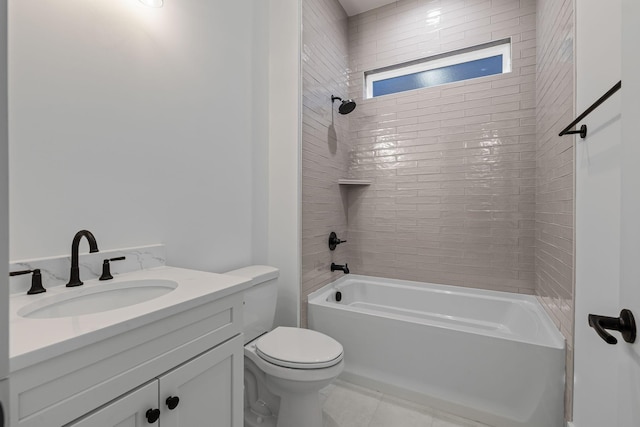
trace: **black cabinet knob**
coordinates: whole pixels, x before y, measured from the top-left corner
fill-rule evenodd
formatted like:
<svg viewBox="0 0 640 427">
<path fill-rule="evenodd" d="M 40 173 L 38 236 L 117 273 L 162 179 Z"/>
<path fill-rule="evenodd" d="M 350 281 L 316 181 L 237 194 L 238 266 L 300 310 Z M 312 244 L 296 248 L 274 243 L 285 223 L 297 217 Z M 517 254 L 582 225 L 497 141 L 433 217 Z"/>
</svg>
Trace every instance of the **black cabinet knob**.
<svg viewBox="0 0 640 427">
<path fill-rule="evenodd" d="M 171 396 L 166 399 L 166 404 L 169 409 L 170 410 L 174 410 L 178 405 L 180 400 L 179 397 L 175 396 Z"/>
<path fill-rule="evenodd" d="M 152 424 L 156 422 L 159 419 L 160 415 L 160 410 L 158 409 L 151 409 L 147 410 L 146 415 L 145 415 L 148 422 L 148 423 Z"/>
</svg>

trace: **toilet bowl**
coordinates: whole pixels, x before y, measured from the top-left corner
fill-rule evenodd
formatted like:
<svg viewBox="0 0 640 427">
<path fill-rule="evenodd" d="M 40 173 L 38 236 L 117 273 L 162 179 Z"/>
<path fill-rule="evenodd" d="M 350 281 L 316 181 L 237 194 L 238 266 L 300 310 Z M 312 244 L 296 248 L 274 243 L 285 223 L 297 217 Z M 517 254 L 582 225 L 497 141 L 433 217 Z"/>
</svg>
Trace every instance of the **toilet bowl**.
<svg viewBox="0 0 640 427">
<path fill-rule="evenodd" d="M 279 327 L 245 346 L 245 375 L 255 375 L 257 368 L 263 375 L 257 375 L 256 383 L 245 383 L 245 387 L 254 387 L 261 383 L 265 386 L 261 393 L 246 392 L 245 396 L 270 393 L 280 399 L 277 408 L 270 407 L 268 411 L 264 411 L 266 403 L 262 400 L 258 403 L 260 410 L 252 411 L 250 405 L 245 414 L 245 426 L 250 427 L 270 425 L 277 427 L 322 427 L 322 409 L 320 401 L 319 391 L 333 381 L 342 371 L 344 367 L 342 346 L 338 342 L 327 336 L 318 332 L 304 329 Z"/>
<path fill-rule="evenodd" d="M 323 417 L 319 391 L 333 381 L 344 369 L 342 345 L 331 337 L 316 331 L 290 327 L 273 327 L 277 297 L 279 270 L 273 267 L 256 265 L 225 273 L 252 279 L 252 287 L 244 291 L 244 320 L 243 331 L 245 338 L 244 397 L 244 427 L 323 427 Z"/>
</svg>

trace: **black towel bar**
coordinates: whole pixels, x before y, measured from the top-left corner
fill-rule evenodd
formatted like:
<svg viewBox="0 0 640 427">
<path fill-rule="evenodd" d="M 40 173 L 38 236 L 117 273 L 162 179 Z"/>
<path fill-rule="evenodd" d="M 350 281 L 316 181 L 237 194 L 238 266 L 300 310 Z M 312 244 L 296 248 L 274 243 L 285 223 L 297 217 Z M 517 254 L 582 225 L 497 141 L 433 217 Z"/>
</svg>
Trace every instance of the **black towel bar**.
<svg viewBox="0 0 640 427">
<path fill-rule="evenodd" d="M 620 81 L 615 85 L 600 98 L 564 129 L 559 133 L 559 136 L 570 134 L 579 134 L 584 139 L 587 135 L 587 125 L 582 125 L 579 130 L 569 130 L 581 121 L 616 92 L 621 89 L 622 85 L 622 81 Z"/>
</svg>

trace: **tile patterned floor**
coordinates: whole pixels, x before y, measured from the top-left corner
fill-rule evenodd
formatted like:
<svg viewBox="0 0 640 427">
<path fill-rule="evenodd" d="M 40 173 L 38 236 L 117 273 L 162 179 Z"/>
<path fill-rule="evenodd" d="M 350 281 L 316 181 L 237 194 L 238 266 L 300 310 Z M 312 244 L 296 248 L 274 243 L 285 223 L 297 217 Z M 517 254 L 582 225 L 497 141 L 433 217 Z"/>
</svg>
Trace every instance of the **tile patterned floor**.
<svg viewBox="0 0 640 427">
<path fill-rule="evenodd" d="M 375 391 L 351 384 L 340 380 L 336 381 L 321 391 L 325 416 L 324 427 L 490 427 L 483 424 L 469 420 L 406 401 Z"/>
</svg>

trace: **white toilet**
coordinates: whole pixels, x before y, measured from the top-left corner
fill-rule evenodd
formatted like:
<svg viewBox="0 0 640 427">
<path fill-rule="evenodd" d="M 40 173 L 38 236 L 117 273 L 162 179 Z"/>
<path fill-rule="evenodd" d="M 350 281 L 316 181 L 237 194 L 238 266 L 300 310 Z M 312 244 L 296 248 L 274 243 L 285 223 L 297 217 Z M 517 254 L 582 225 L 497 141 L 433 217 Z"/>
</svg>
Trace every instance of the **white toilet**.
<svg viewBox="0 0 640 427">
<path fill-rule="evenodd" d="M 307 329 L 283 327 L 273 328 L 278 289 L 277 284 L 279 270 L 273 267 L 256 265 L 232 271 L 225 274 L 252 278 L 253 286 L 244 293 L 244 307 L 245 361 L 244 374 L 245 398 L 244 427 L 324 427 L 319 390 L 332 382 L 344 369 L 342 345 L 327 335 Z"/>
</svg>

